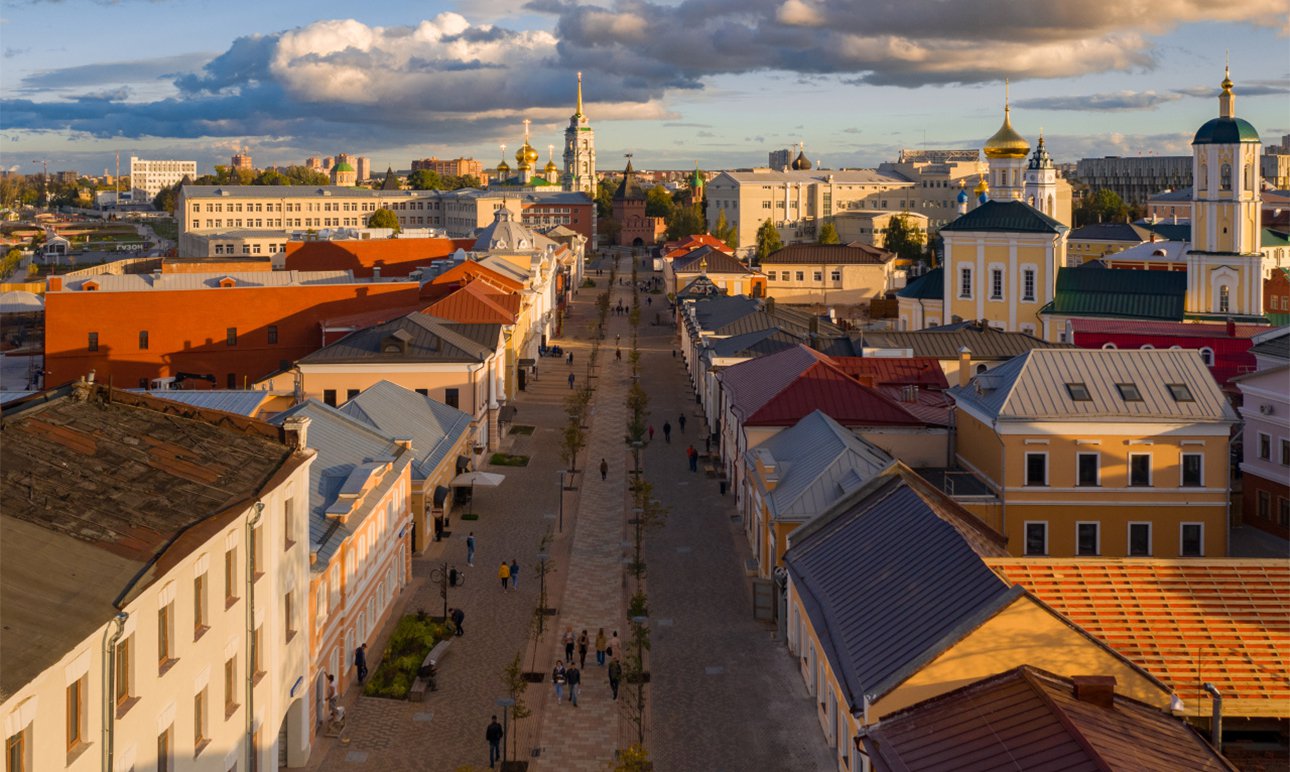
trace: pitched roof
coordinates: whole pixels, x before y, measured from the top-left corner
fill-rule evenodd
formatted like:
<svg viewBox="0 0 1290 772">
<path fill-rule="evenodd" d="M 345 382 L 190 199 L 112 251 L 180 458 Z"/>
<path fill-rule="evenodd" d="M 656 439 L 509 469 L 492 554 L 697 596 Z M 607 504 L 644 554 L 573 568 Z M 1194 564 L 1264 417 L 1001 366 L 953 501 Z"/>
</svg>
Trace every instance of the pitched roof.
<svg viewBox="0 0 1290 772">
<path fill-rule="evenodd" d="M 1257 356 L 1290 360 L 1290 327 L 1283 327 L 1278 329 L 1265 332 L 1258 335 L 1250 351 Z"/>
<path fill-rule="evenodd" d="M 772 253 L 762 260 L 763 269 L 773 265 L 790 264 L 837 264 L 882 265 L 896 259 L 896 254 L 871 245 L 858 243 L 850 244 L 834 244 L 830 245 L 812 244 L 795 244 L 784 247 Z"/>
<path fill-rule="evenodd" d="M 517 293 L 508 293 L 489 288 L 484 281 L 473 281 L 431 304 L 423 310 L 424 314 L 462 323 L 515 325 L 521 300 Z"/>
<path fill-rule="evenodd" d="M 734 256 L 705 245 L 673 261 L 673 272 L 677 274 L 683 273 L 702 272 L 708 274 L 759 274 L 759 270 L 751 268 Z"/>
<path fill-rule="evenodd" d="M 676 294 L 677 300 L 695 299 L 715 295 L 722 295 L 727 294 L 727 290 L 720 287 L 705 275 L 700 274 L 683 286 Z"/>
<path fill-rule="evenodd" d="M 457 323 L 414 312 L 395 320 L 352 332 L 339 340 L 313 352 L 299 360 L 300 364 L 407 362 L 478 362 L 486 360 L 495 350 L 501 333 L 501 325 Z M 406 350 L 385 351 L 392 337 L 406 342 Z"/>
<path fill-rule="evenodd" d="M 745 418 L 752 414 L 802 373 L 825 356 L 800 343 L 791 349 L 737 364 L 720 371 L 717 376 L 727 396 L 731 408 L 736 414 Z"/>
<path fill-rule="evenodd" d="M 1121 770 L 1125 772 L 1224 771 L 1236 769 L 1183 721 L 1146 704 L 1117 694 L 1108 708 L 1077 697 L 1075 681 L 1029 666 L 1022 666 L 912 705 L 885 717 L 862 733 L 875 772 L 938 772 L 949 767 L 966 772 L 1012 772 L 1031 770 Z"/>
<path fill-rule="evenodd" d="M 326 284 L 366 284 L 368 280 L 354 278 L 350 270 L 328 271 L 265 271 L 213 273 L 111 274 L 97 274 L 87 277 L 64 280 L 64 291 L 85 291 L 86 284 L 93 284 L 98 292 L 115 292 L 163 290 L 227 289 L 222 285 L 231 283 L 231 287 L 281 287 Z"/>
<path fill-rule="evenodd" d="M 973 409 L 991 420 L 1024 420 L 1085 421 L 1091 418 L 1148 422 L 1185 422 L 1234 423 L 1237 418 L 1196 350 L 1067 349 L 1036 349 L 977 376 L 966 386 L 957 386 L 949 390 L 959 404 Z M 1140 399 L 1127 400 L 1119 387 L 1122 383 L 1134 385 Z M 1070 385 L 1083 384 L 1089 399 L 1074 399 Z M 1171 386 L 1184 386 L 1188 395 L 1176 397 Z"/>
<path fill-rule="evenodd" d="M 1092 316 L 1171 320 L 1182 320 L 1184 316 L 1187 276 L 1183 271 L 1152 271 L 1110 270 L 1085 267 L 1058 269 L 1054 300 L 1040 312 L 1070 316 Z"/>
<path fill-rule="evenodd" d="M 1225 559 L 1029 559 L 1005 558 L 986 561 L 1004 579 L 1022 585 L 1054 609 L 1172 687 L 1183 701 L 1188 716 L 1208 716 L 1211 697 L 1200 688 L 1203 682 L 1213 683 L 1223 696 L 1225 715 L 1290 717 L 1290 565 L 1284 560 Z"/>
<path fill-rule="evenodd" d="M 832 362 L 849 375 L 869 385 L 915 385 L 935 389 L 944 389 L 949 387 L 944 371 L 935 357 L 835 357 Z"/>
<path fill-rule="evenodd" d="M 944 268 L 935 268 L 907 283 L 906 286 L 896 292 L 897 297 L 903 297 L 917 299 L 924 299 L 943 300 L 944 290 Z"/>
<path fill-rule="evenodd" d="M 743 316 L 757 312 L 762 306 L 756 299 L 743 295 L 732 296 L 724 295 L 713 295 L 696 300 L 689 307 L 690 312 L 686 316 L 686 324 L 690 325 L 692 319 L 698 330 L 707 331 L 720 328 Z"/>
<path fill-rule="evenodd" d="M 152 397 L 185 404 L 200 408 L 225 412 L 248 417 L 254 417 L 266 401 L 273 396 L 270 392 L 253 390 L 223 390 L 219 389 L 203 390 L 171 390 L 161 389 L 157 390 L 129 389 L 128 391 L 147 394 Z"/>
<path fill-rule="evenodd" d="M 462 411 L 382 379 L 339 407 L 339 411 L 396 439 L 411 439 L 415 458 L 413 469 L 414 477 L 427 480 L 470 426 L 471 417 Z"/>
<path fill-rule="evenodd" d="M 392 483 L 400 471 L 412 461 L 412 453 L 396 444 L 392 438 L 330 406 L 314 400 L 309 400 L 271 417 L 269 423 L 282 426 L 289 417 L 302 416 L 310 418 L 306 445 L 318 455 L 310 469 L 309 516 L 309 550 L 319 558 L 312 565 L 315 571 L 326 571 L 331 558 L 349 535 L 356 533 L 371 513 L 371 506 L 355 510 L 345 523 L 328 515 L 341 496 L 343 487 L 356 474 L 371 473 L 375 468 L 372 464 L 393 464 L 392 473 L 382 487 Z"/>
<path fill-rule="evenodd" d="M 1057 234 L 1069 230 L 1066 226 L 1036 209 L 1020 201 L 991 201 L 986 202 L 942 227 L 940 232 L 1025 232 Z"/>
<path fill-rule="evenodd" d="M 978 551 L 1000 557 L 1004 548 L 984 533 L 984 526 L 897 462 L 825 513 L 796 531 L 784 559 L 790 576 L 833 671 L 842 684 L 850 711 L 860 711 L 867 696 L 872 702 L 903 682 L 912 672 L 1021 595 L 987 567 Z"/>
<path fill-rule="evenodd" d="M 473 260 L 465 260 L 431 278 L 427 283 L 434 285 L 447 285 L 459 283 L 464 284 L 479 280 L 485 281 L 503 290 L 517 292 L 524 288 L 524 283 Z"/>
<path fill-rule="evenodd" d="M 278 478 L 306 459 L 290 447 L 279 429 L 258 421 L 82 382 L 13 404 L 5 408 L 0 457 L 0 626 L 5 632 L 0 638 L 0 699 L 6 699 L 108 622 L 118 610 L 165 573 L 165 567 L 205 540 L 173 540 L 195 524 L 209 522 L 217 529 L 246 511 Z"/>
<path fill-rule="evenodd" d="M 1005 332 L 974 320 L 949 327 L 903 332 L 865 332 L 853 334 L 852 338 L 858 348 L 909 349 L 915 357 L 933 357 L 939 360 L 957 359 L 962 348 L 969 348 L 973 360 L 1006 360 L 1038 348 L 1068 348 L 1067 344 L 1051 343 L 1024 333 Z"/>
<path fill-rule="evenodd" d="M 863 440 L 821 411 L 816 409 L 789 428 L 778 433 L 745 453 L 745 462 L 751 471 L 757 462 L 774 465 L 778 480 L 773 490 L 763 493 L 772 521 L 804 521 L 824 512 L 843 496 L 855 490 L 891 464 L 892 458 L 881 449 Z"/>
<path fill-rule="evenodd" d="M 1163 238 L 1173 241 L 1191 242 L 1192 227 L 1190 220 L 1152 222 L 1148 220 L 1137 220 L 1135 225 L 1155 233 Z M 1189 201 L 1191 196 L 1189 188 L 1186 196 Z"/>
<path fill-rule="evenodd" d="M 1130 223 L 1092 223 L 1073 230 L 1068 235 L 1068 241 L 1105 241 L 1137 244 L 1150 238 L 1149 232 Z"/>
<path fill-rule="evenodd" d="M 1229 335 L 1226 324 L 1210 323 L 1195 323 L 1168 321 L 1147 321 L 1118 319 L 1079 318 L 1070 320 L 1070 326 L 1075 334 L 1089 333 L 1166 337 L 1177 338 L 1212 338 L 1225 339 L 1229 338 L 1246 339 L 1269 329 L 1267 325 L 1239 324 L 1234 325 L 1234 332 Z"/>
<path fill-rule="evenodd" d="M 705 234 L 694 234 L 677 241 L 664 243 L 662 258 L 670 259 L 685 255 L 694 250 L 706 245 L 727 253 L 733 252 L 728 245 L 711 235 Z"/>
<path fill-rule="evenodd" d="M 712 339 L 706 347 L 712 357 L 732 357 L 744 355 L 755 356 L 764 356 L 795 347 L 802 343 L 801 339 L 776 327 L 766 328 L 724 338 Z"/>
<path fill-rule="evenodd" d="M 786 385 L 743 421 L 746 426 L 783 426 L 792 425 L 815 409 L 821 410 L 840 423 L 848 427 L 865 426 L 921 426 L 923 422 L 890 397 L 848 375 L 826 358 L 821 358 Z"/>
</svg>

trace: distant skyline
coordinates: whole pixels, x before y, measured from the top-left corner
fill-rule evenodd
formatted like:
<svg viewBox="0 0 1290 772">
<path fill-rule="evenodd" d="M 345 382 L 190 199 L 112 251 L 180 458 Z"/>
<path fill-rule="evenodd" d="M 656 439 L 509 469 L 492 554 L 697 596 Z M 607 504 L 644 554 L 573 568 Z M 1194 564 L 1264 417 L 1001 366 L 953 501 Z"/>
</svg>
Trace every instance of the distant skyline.
<svg viewBox="0 0 1290 772">
<path fill-rule="evenodd" d="M 1058 163 L 1100 155 L 1188 154 L 1193 130 L 1217 112 L 1217 90 L 1229 48 L 1239 115 L 1254 123 L 1266 145 L 1290 132 L 1290 24 L 1284 0 L 1221 4 L 1198 0 L 1161 0 L 1146 7 L 1117 0 L 944 2 L 935 0 L 874 4 L 853 0 L 684 0 L 675 3 L 622 0 L 597 5 L 551 0 L 503 5 L 496 0 L 362 8 L 335 0 L 308 3 L 186 0 L 10 0 L 3 9 L 0 120 L 0 167 L 32 173 L 47 159 L 51 169 L 100 174 L 119 149 L 124 172 L 130 157 L 195 159 L 203 173 L 245 145 L 258 166 L 301 163 L 306 156 L 347 152 L 372 158 L 373 173 L 408 167 L 412 158 L 472 156 L 495 165 L 505 142 L 509 163 L 523 138 L 522 119 L 533 119 L 532 142 L 546 161 L 548 145 L 559 146 L 574 103 L 575 71 L 584 71 L 586 111 L 596 130 L 599 169 L 621 169 L 627 151 L 641 168 L 764 166 L 768 151 L 804 142 L 808 156 L 832 168 L 872 166 L 909 147 L 976 148 L 997 129 L 1002 117 L 1004 78 L 1010 78 L 1014 127 L 1033 143 L 1042 130 Z"/>
</svg>

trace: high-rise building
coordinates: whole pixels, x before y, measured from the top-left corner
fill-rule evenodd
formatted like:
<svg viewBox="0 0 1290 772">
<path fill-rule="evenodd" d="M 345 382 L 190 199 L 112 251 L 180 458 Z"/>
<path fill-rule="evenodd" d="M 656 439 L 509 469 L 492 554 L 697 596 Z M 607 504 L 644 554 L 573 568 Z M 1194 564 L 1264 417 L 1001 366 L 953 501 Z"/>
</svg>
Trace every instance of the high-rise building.
<svg viewBox="0 0 1290 772">
<path fill-rule="evenodd" d="M 791 149 L 782 149 L 778 150 L 770 151 L 768 155 L 768 167 L 772 170 L 779 171 L 789 167 L 793 158 Z"/>
<path fill-rule="evenodd" d="M 1074 176 L 1091 190 L 1105 189 L 1113 191 L 1129 204 L 1144 204 L 1149 197 L 1167 190 L 1179 190 L 1192 186 L 1192 158 L 1187 156 L 1143 156 L 1139 157 L 1111 157 L 1080 159 Z"/>
<path fill-rule="evenodd" d="M 565 132 L 564 167 L 562 182 L 564 190 L 582 192 L 594 198 L 597 184 L 594 132 L 583 110 L 582 85 L 582 73 L 578 72 L 576 109 Z"/>
<path fill-rule="evenodd" d="M 310 170 L 321 171 L 324 169 L 322 157 L 312 156 L 305 159 L 304 165 Z"/>
<path fill-rule="evenodd" d="M 150 199 L 156 196 L 164 188 L 174 185 L 185 177 L 196 178 L 196 162 L 180 160 L 147 160 L 132 156 L 130 160 L 130 168 L 131 188 L 142 192 Z"/>
<path fill-rule="evenodd" d="M 358 157 L 354 159 L 354 164 L 357 174 L 357 181 L 361 182 L 370 179 L 371 175 L 371 159 L 368 157 Z"/>
<path fill-rule="evenodd" d="M 251 155 L 247 152 L 243 151 L 232 155 L 230 166 L 235 170 L 245 170 L 249 171 L 254 169 Z"/>
</svg>

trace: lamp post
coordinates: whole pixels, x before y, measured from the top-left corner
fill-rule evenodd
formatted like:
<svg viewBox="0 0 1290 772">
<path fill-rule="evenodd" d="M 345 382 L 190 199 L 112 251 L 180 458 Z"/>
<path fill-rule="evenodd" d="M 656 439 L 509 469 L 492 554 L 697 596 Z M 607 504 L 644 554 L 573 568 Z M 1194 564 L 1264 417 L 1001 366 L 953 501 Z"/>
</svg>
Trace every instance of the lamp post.
<svg viewBox="0 0 1290 772">
<path fill-rule="evenodd" d="M 558 518 L 558 532 L 562 533 L 564 496 L 565 486 L 565 470 L 559 469 L 559 479 L 560 485 L 559 489 Z"/>
<path fill-rule="evenodd" d="M 439 584 L 440 588 L 440 594 L 443 601 L 443 616 L 445 620 L 448 618 L 448 605 L 449 567 L 445 560 L 440 567 L 436 567 L 431 570 L 431 581 Z"/>
<path fill-rule="evenodd" d="M 547 573 L 547 562 L 549 558 L 549 554 L 545 552 L 540 552 L 537 556 L 539 563 L 539 581 L 540 585 L 538 617 L 539 617 L 539 624 L 538 637 L 540 638 L 544 633 L 547 597 L 545 590 L 545 577 Z"/>
<path fill-rule="evenodd" d="M 516 701 L 513 698 L 507 697 L 496 699 L 495 704 L 502 709 L 503 717 L 502 762 L 504 766 L 508 759 L 508 748 L 507 743 L 509 736 L 509 716 L 511 708 L 515 705 Z"/>
<path fill-rule="evenodd" d="M 631 618 L 632 623 L 638 628 L 635 632 L 637 640 L 637 659 L 636 663 L 637 677 L 637 706 L 638 728 L 638 741 L 640 745 L 644 746 L 645 703 L 643 690 L 644 686 L 644 672 L 643 655 L 644 629 L 648 624 L 649 620 L 647 616 L 642 615 Z"/>
</svg>

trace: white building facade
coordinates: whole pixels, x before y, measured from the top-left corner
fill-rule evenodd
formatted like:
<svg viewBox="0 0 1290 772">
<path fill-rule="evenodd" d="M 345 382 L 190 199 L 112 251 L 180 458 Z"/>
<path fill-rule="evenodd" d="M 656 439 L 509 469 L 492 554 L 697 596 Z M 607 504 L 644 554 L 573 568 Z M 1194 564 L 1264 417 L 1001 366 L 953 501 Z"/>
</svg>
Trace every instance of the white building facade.
<svg viewBox="0 0 1290 772">
<path fill-rule="evenodd" d="M 191 180 L 197 176 L 197 161 L 175 160 L 147 160 L 132 156 L 130 160 L 130 172 L 131 186 L 134 190 L 141 191 L 150 199 L 156 196 L 163 189 L 177 184 L 187 175 Z"/>
</svg>

